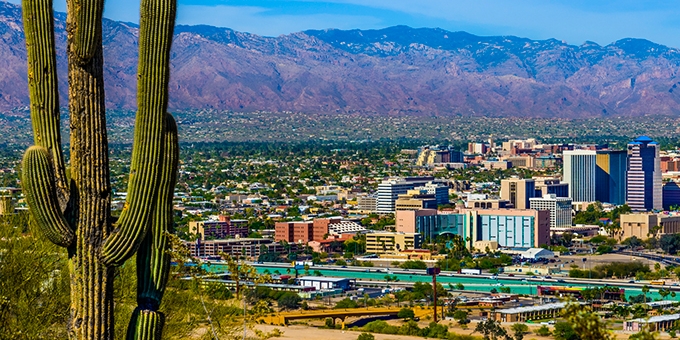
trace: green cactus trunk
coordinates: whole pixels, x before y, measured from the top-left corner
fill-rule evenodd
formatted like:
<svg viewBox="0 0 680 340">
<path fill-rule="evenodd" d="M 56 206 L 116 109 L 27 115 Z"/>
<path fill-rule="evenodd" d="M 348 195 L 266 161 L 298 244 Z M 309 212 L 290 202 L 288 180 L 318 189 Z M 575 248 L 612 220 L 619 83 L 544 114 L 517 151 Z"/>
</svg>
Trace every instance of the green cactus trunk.
<svg viewBox="0 0 680 340">
<path fill-rule="evenodd" d="M 137 118 L 127 202 L 119 220 L 115 225 L 111 222 L 110 202 L 111 191 L 109 176 L 103 73 L 102 25 L 103 0 L 67 0 L 67 17 L 69 77 L 69 106 L 71 125 L 71 179 L 67 179 L 61 148 L 60 126 L 52 0 L 23 0 L 23 8 L 28 57 L 28 73 L 35 146 L 28 149 L 23 160 L 22 182 L 31 214 L 45 236 L 53 242 L 68 249 L 71 278 L 71 315 L 68 326 L 71 339 L 113 339 L 113 267 L 122 264 L 142 246 L 138 258 L 138 307 L 132 317 L 127 337 L 135 339 L 160 339 L 164 318 L 158 310 L 168 276 L 167 233 L 172 227 L 172 197 L 177 177 L 178 151 L 177 128 L 172 116 L 166 113 L 169 72 L 169 57 L 177 0 L 142 0 L 140 27 L 140 50 Z"/>
</svg>

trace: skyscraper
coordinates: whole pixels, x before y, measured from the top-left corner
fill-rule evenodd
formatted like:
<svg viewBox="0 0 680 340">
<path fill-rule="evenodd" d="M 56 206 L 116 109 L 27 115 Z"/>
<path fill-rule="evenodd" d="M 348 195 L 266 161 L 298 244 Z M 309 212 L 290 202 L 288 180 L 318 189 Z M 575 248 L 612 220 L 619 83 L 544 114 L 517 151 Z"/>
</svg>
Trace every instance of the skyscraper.
<svg viewBox="0 0 680 340">
<path fill-rule="evenodd" d="M 533 179 L 527 179 L 511 178 L 501 180 L 501 186 L 500 195 L 502 199 L 510 201 L 516 209 L 529 209 L 530 205 L 529 199 L 535 196 L 535 183 Z"/>
<path fill-rule="evenodd" d="M 646 136 L 641 136 L 628 144 L 627 190 L 627 203 L 633 211 L 648 211 L 654 209 L 660 210 L 663 208 L 662 197 L 662 181 L 659 152 L 659 145 L 650 138 Z"/>
<path fill-rule="evenodd" d="M 627 162 L 628 154 L 626 150 L 601 150 L 596 152 L 596 201 L 605 202 L 620 205 L 626 203 L 626 180 Z"/>
<path fill-rule="evenodd" d="M 564 151 L 563 156 L 563 182 L 569 183 L 569 197 L 575 202 L 591 202 L 596 201 L 596 151 L 588 150 L 574 150 L 572 151 Z"/>
</svg>

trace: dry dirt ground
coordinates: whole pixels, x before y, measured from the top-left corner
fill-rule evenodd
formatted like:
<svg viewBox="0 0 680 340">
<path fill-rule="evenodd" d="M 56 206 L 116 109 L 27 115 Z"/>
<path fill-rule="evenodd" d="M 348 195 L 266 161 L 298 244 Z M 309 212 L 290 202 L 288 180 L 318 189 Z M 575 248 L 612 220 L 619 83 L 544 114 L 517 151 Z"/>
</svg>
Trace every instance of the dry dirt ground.
<svg viewBox="0 0 680 340">
<path fill-rule="evenodd" d="M 562 262 L 574 260 L 573 264 L 578 265 L 579 269 L 583 269 L 585 264 L 585 269 L 596 266 L 602 264 L 606 264 L 614 262 L 638 262 L 649 265 L 653 268 L 653 265 L 657 262 L 646 259 L 637 257 L 632 257 L 627 255 L 617 254 L 604 254 L 602 255 L 579 255 L 559 256 Z M 583 261 L 583 257 L 587 259 L 585 263 Z M 569 263 L 570 266 L 573 263 Z"/>
<path fill-rule="evenodd" d="M 263 325 L 258 325 L 255 327 L 267 333 L 275 328 L 279 328 L 283 333 L 282 337 L 275 339 L 286 340 L 315 340 L 319 339 L 330 340 L 356 340 L 358 336 L 362 332 L 349 330 L 345 331 L 319 328 L 302 325 L 294 325 L 286 327 Z M 425 339 L 421 337 L 397 335 L 374 334 L 376 340 L 404 340 Z M 442 323 L 449 325 L 449 331 L 453 333 L 462 334 L 472 334 L 473 325 L 467 329 L 462 329 L 454 323 L 446 321 Z M 531 333 L 527 334 L 524 338 L 528 340 L 555 340 L 551 337 L 540 337 L 532 332 L 541 326 L 530 326 Z M 615 333 L 617 340 L 621 340 L 628 339 L 632 333 L 625 333 L 620 331 Z M 661 335 L 658 339 L 670 339 L 669 335 Z M 420 327 L 427 327 L 426 322 L 421 322 Z M 399 321 L 390 321 L 390 323 L 399 324 Z M 509 330 L 510 324 L 504 326 Z"/>
</svg>

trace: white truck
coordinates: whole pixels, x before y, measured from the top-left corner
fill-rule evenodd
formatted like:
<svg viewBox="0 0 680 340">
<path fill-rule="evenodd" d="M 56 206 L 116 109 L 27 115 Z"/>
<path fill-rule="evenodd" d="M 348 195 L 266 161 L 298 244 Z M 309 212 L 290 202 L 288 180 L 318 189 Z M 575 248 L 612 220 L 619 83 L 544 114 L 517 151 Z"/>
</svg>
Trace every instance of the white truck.
<svg viewBox="0 0 680 340">
<path fill-rule="evenodd" d="M 469 275 L 481 275 L 482 273 L 481 269 L 461 269 L 460 272 L 460 274 Z"/>
</svg>

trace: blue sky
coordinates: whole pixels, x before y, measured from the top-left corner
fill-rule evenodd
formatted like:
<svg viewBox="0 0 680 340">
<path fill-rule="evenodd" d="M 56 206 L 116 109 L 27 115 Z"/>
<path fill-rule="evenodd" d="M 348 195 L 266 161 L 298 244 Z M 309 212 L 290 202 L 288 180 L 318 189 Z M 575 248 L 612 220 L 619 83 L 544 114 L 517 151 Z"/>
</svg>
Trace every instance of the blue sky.
<svg viewBox="0 0 680 340">
<path fill-rule="evenodd" d="M 680 7 L 676 1 L 615 0 L 566 0 L 560 1 L 538 0 L 179 0 L 178 24 L 205 24 L 230 28 L 262 35 L 275 36 L 308 29 L 336 28 L 345 29 L 361 28 L 366 29 L 381 28 L 401 24 L 416 27 L 438 27 L 453 31 L 465 31 L 479 35 L 513 35 L 535 39 L 554 38 L 578 45 L 589 39 L 603 45 L 627 37 L 644 38 L 669 46 L 680 47 Z M 122 21 L 137 22 L 139 0 L 107 0 L 105 16 Z M 65 10 L 64 0 L 55 0 L 56 10 Z"/>
</svg>

